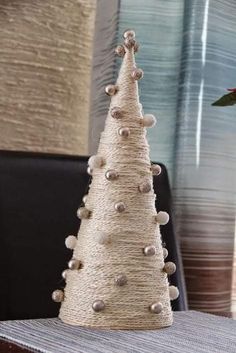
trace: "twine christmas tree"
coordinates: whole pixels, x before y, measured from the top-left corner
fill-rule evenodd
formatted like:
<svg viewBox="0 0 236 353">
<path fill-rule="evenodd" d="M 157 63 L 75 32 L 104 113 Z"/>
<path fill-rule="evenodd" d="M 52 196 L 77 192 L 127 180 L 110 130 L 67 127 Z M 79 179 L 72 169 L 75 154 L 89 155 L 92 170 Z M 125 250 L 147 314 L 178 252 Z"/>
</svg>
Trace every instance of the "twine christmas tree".
<svg viewBox="0 0 236 353">
<path fill-rule="evenodd" d="M 89 158 L 89 172 L 92 176 L 89 192 L 83 199 L 84 205 L 77 211 L 81 222 L 78 237 L 70 236 L 66 239 L 66 246 L 74 251 L 68 265 L 69 269 L 65 270 L 62 275 L 66 282 L 65 290 L 54 290 L 52 297 L 57 302 L 62 302 L 59 316 L 65 323 L 90 327 L 120 329 L 154 329 L 172 325 L 172 315 L 170 300 L 178 298 L 178 288 L 169 285 L 168 276 L 175 272 L 175 264 L 171 262 L 163 263 L 169 252 L 162 245 L 159 225 L 167 224 L 169 217 L 166 212 L 155 212 L 155 195 L 153 189 L 153 174 L 158 175 L 161 171 L 160 165 L 151 165 L 149 154 L 149 146 L 146 139 L 146 128 L 155 125 L 155 117 L 151 115 L 143 115 L 138 93 L 137 81 L 143 77 L 143 71 L 136 67 L 134 55 L 138 48 L 134 31 L 128 29 L 124 34 L 124 44 L 117 47 L 116 52 L 123 60 L 116 84 L 107 86 L 104 91 L 112 98 L 104 130 L 102 133 L 97 155 Z"/>
</svg>

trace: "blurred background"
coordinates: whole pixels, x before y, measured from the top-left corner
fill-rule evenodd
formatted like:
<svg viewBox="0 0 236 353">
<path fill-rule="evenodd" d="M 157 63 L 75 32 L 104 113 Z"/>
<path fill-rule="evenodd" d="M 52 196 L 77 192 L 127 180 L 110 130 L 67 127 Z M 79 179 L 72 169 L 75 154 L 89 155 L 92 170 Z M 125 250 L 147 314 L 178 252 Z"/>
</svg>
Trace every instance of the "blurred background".
<svg viewBox="0 0 236 353">
<path fill-rule="evenodd" d="M 211 103 L 227 92 L 227 88 L 236 87 L 236 2 L 232 0 L 67 0 L 60 1 L 54 0 L 42 1 L 30 0 L 0 0 L 0 149 L 57 153 L 72 155 L 85 155 L 95 153 L 98 145 L 100 133 L 103 129 L 110 99 L 104 95 L 104 86 L 115 81 L 121 60 L 114 55 L 114 49 L 119 42 L 124 29 L 133 28 L 141 45 L 136 58 L 138 64 L 144 71 L 144 78 L 140 83 L 140 97 L 145 113 L 154 113 L 158 121 L 155 127 L 148 132 L 152 160 L 164 163 L 168 171 L 172 189 L 175 228 L 180 243 L 190 309 L 214 312 L 236 310 L 236 251 L 234 254 L 235 232 L 236 148 L 236 106 L 222 107 L 212 107 Z"/>
</svg>

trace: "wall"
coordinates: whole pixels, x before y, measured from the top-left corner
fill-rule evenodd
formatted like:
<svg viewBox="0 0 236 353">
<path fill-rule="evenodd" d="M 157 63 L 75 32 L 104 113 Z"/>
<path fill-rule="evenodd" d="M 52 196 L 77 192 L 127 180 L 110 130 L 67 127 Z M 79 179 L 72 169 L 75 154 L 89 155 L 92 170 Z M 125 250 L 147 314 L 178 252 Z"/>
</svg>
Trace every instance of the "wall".
<svg viewBox="0 0 236 353">
<path fill-rule="evenodd" d="M 0 0 L 0 77 L 0 149 L 23 150 L 75 154 L 88 154 L 88 123 L 90 92 L 90 80 L 96 0 L 49 0 L 42 2 L 34 0 L 12 1 Z"/>
</svg>

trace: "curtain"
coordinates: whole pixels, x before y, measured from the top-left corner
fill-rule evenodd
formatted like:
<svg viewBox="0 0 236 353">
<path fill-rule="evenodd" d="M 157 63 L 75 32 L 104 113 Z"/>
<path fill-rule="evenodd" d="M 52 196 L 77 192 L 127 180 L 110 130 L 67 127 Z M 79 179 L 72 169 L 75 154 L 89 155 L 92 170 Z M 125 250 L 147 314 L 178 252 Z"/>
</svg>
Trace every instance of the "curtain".
<svg viewBox="0 0 236 353">
<path fill-rule="evenodd" d="M 191 308 L 209 311 L 230 311 L 232 288 L 232 269 L 235 225 L 236 133 L 236 107 L 212 107 L 211 103 L 225 92 L 227 87 L 234 87 L 236 83 L 236 5 L 235 1 L 199 0 L 197 1 L 185 1 L 182 54 L 179 87 L 176 133 L 175 173 L 173 187 L 177 229 L 180 238 L 189 299 Z"/>
<path fill-rule="evenodd" d="M 144 79 L 140 81 L 140 98 L 145 112 L 157 115 L 157 125 L 148 132 L 152 160 L 163 162 L 167 166 L 173 189 L 173 202 L 177 235 L 180 241 L 184 265 L 190 308 L 206 311 L 229 311 L 236 295 L 232 288 L 233 255 L 235 231 L 236 149 L 236 107 L 212 107 L 211 103 L 225 93 L 227 88 L 236 87 L 236 3 L 232 0 L 170 0 L 166 1 L 156 0 L 121 0 L 120 2 L 114 1 L 109 21 L 116 27 L 116 33 L 107 45 L 103 60 L 94 58 L 93 76 L 105 71 L 103 83 L 114 82 L 120 63 L 113 55 L 114 44 L 118 43 L 124 30 L 133 27 L 141 44 L 136 63 L 144 70 Z M 104 97 L 104 103 L 96 103 L 92 98 L 93 114 L 97 112 L 99 123 L 91 124 L 92 138 L 90 144 L 90 152 L 95 152 L 100 132 L 103 127 L 108 102 Z M 99 34 L 101 41 L 109 32 L 109 26 L 105 26 Z M 103 63 L 109 52 L 111 66 Z"/>
</svg>

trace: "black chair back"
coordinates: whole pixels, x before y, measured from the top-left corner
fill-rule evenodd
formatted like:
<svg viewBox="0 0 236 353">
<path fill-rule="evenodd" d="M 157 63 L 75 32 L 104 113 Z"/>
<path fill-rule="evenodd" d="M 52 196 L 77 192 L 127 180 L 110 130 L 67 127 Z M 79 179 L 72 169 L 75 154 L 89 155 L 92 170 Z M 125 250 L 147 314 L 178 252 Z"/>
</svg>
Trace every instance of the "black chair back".
<svg viewBox="0 0 236 353">
<path fill-rule="evenodd" d="M 58 314 L 59 305 L 51 301 L 51 292 L 56 288 L 65 286 L 60 276 L 71 256 L 71 251 L 65 248 L 64 242 L 67 235 L 78 233 L 79 223 L 76 212 L 86 191 L 89 181 L 89 177 L 86 171 L 88 157 L 79 157 L 43 154 L 37 153 L 0 151 L 0 279 L 1 283 L 0 298 L 0 320 L 34 318 L 53 317 Z M 173 228 L 173 224 L 171 220 L 162 230 L 163 239 L 169 251 L 168 259 L 175 262 L 178 270 L 170 281 L 180 289 L 180 298 L 173 303 L 173 310 L 186 310 L 186 299 L 182 268 L 178 247 Z M 162 164 L 162 174 L 154 178 L 154 187 L 157 194 L 157 209 L 171 213 L 171 200 L 167 172 Z"/>
</svg>

